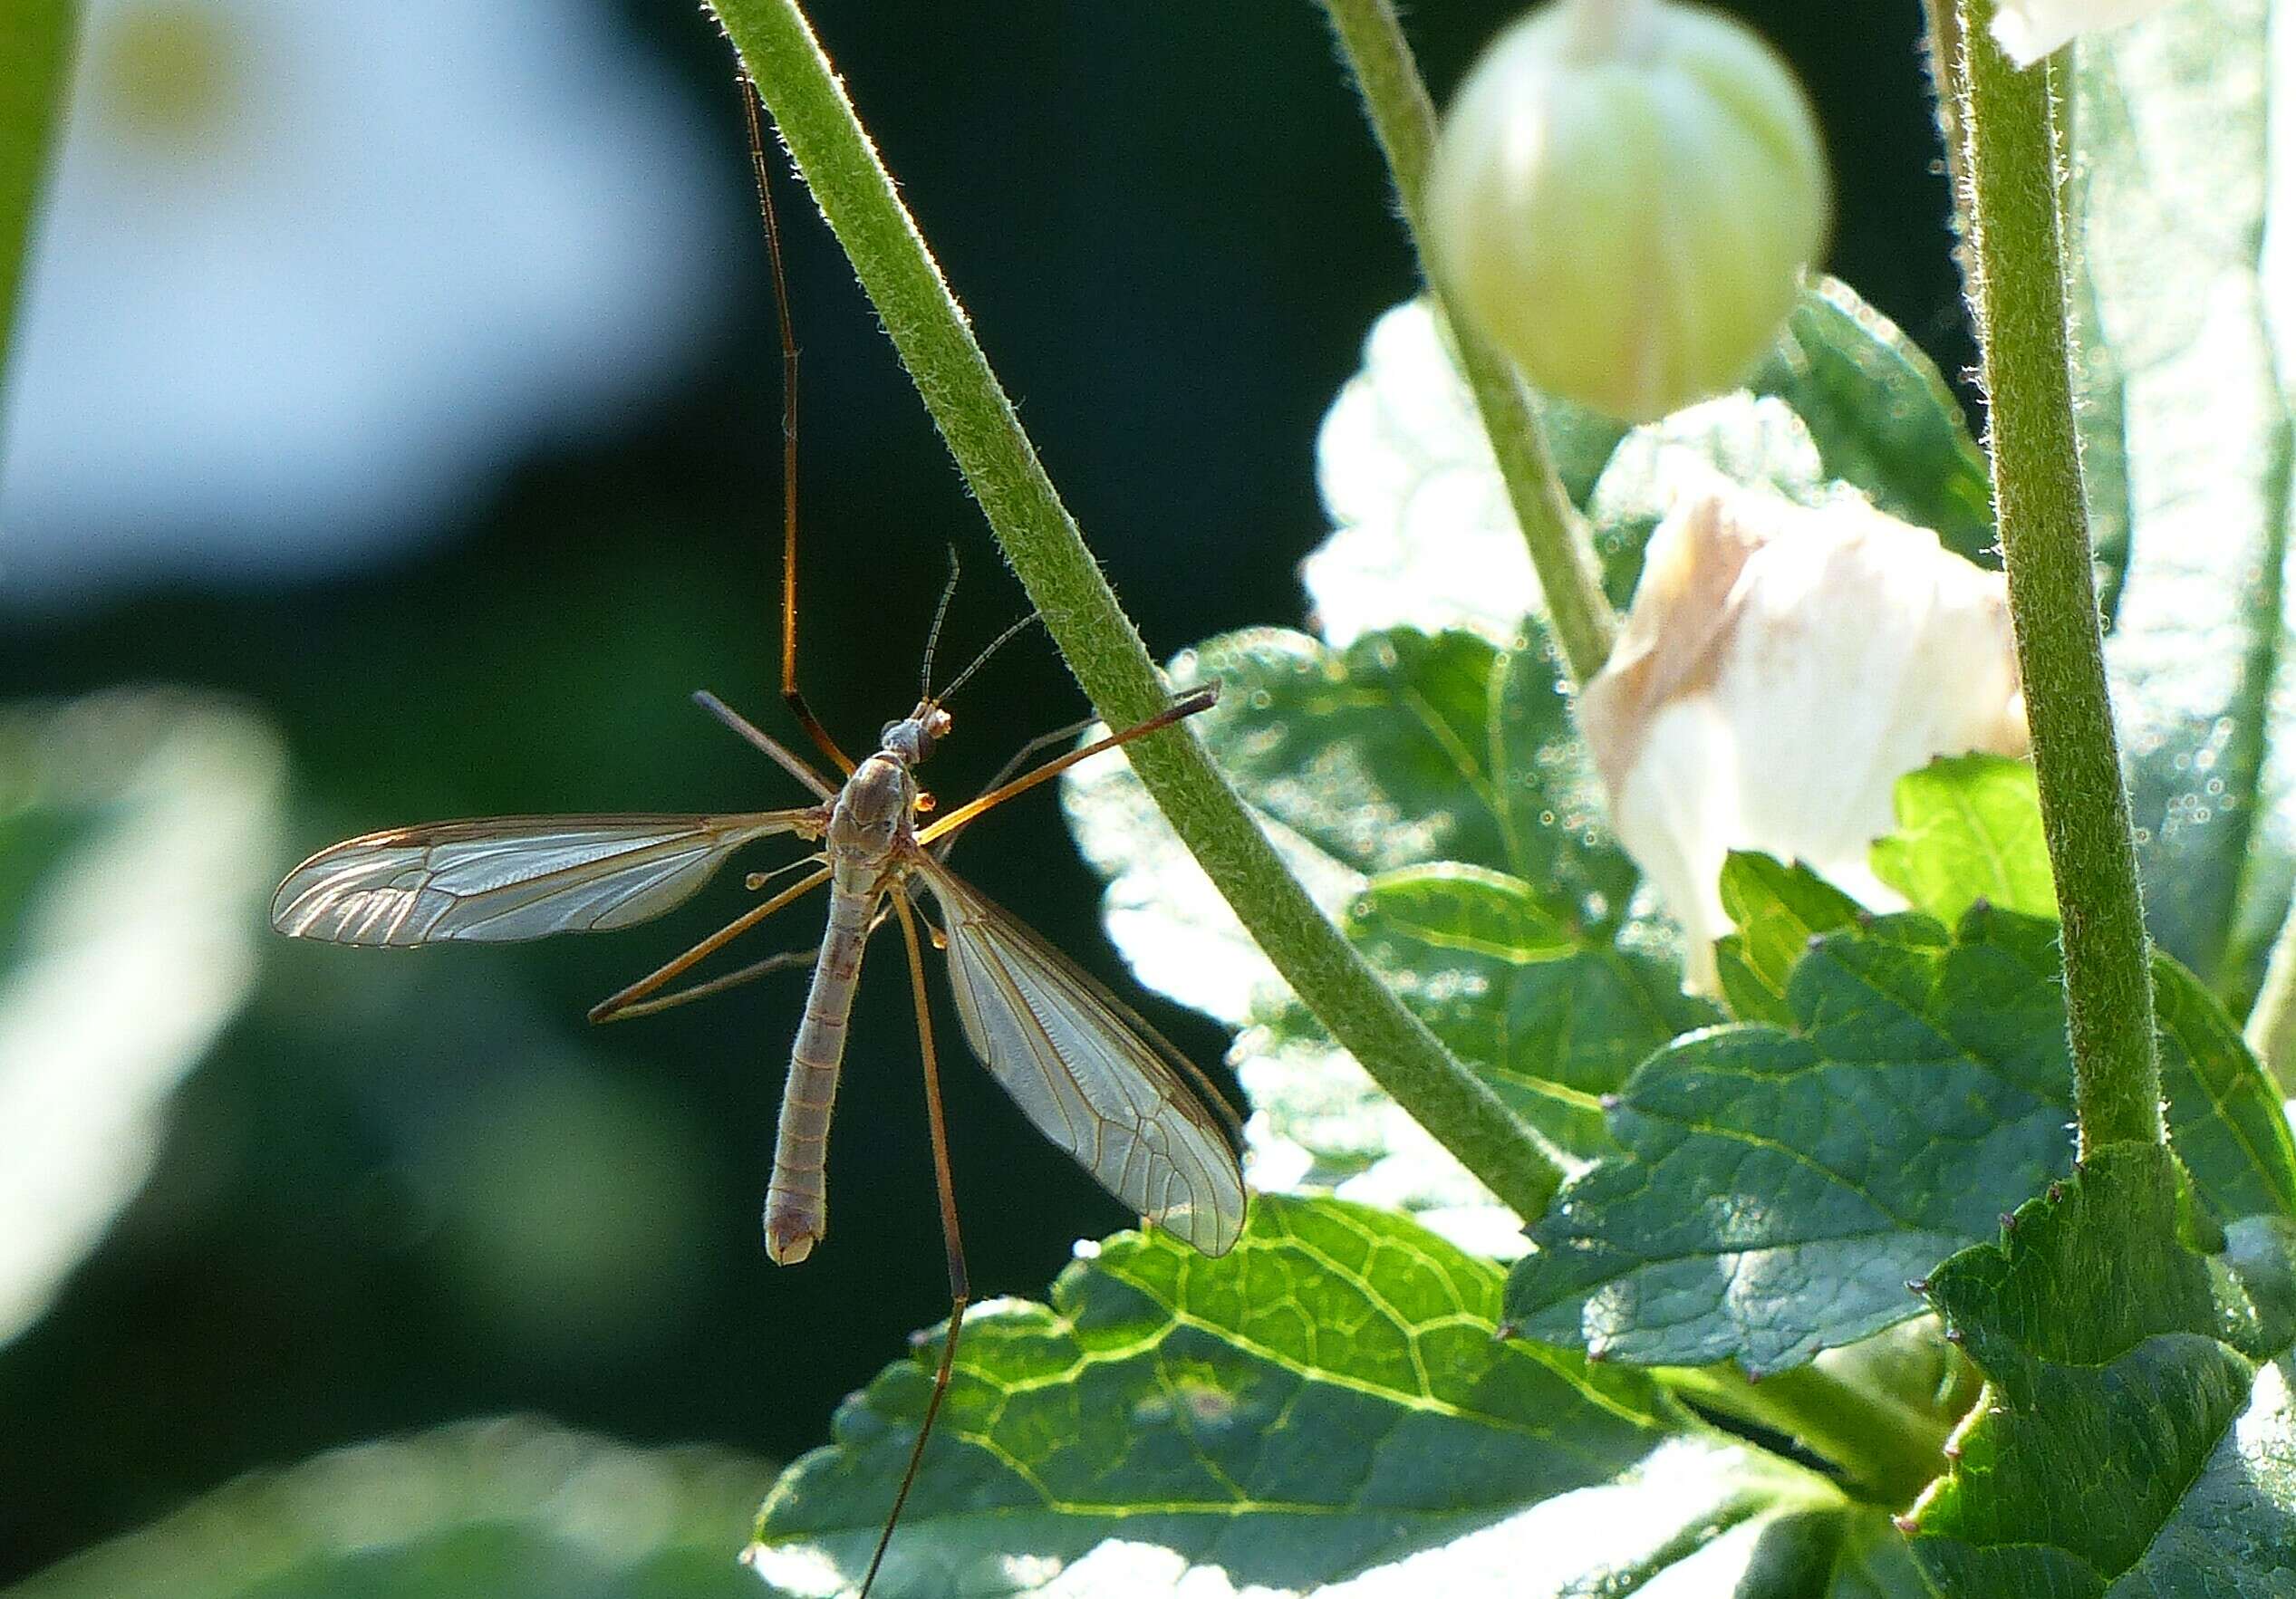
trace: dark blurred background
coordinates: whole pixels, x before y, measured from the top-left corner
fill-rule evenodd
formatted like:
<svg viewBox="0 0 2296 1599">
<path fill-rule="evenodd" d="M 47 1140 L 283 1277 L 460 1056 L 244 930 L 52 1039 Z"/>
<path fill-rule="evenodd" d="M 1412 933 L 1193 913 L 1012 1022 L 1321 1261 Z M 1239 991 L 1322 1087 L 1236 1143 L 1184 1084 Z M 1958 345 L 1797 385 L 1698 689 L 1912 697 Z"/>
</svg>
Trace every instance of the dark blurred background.
<svg viewBox="0 0 2296 1599">
<path fill-rule="evenodd" d="M 637 1443 L 707 1439 L 782 1459 L 824 1440 L 834 1404 L 947 1310 L 912 1026 L 893 951 L 879 949 L 860 997 L 832 1161 L 833 1235 L 801 1269 L 767 1264 L 757 1215 L 800 977 L 599 1032 L 584 1009 L 746 902 L 731 880 L 666 922 L 612 936 L 399 956 L 265 941 L 248 999 L 175 1093 L 155 1174 L 39 1320 L 0 1349 L 0 1581 L 130 1527 L 245 1469 L 476 1413 L 535 1410 Z M 64 415 L 62 429 L 144 499 L 92 500 L 43 455 L 0 495 L 12 554 L 0 592 L 0 678 L 19 701 L 156 680 L 222 691 L 270 721 L 288 754 L 289 806 L 272 874 L 335 837 L 410 820 L 532 811 L 741 808 L 793 803 L 790 783 L 687 704 L 705 684 L 794 738 L 775 697 L 777 358 L 728 48 L 693 7 L 560 0 L 511 8 L 543 34 L 506 147 L 450 161 L 476 203 L 449 232 L 465 251 L 507 250 L 510 284 L 547 275 L 527 224 L 520 174 L 610 150 L 643 214 L 605 212 L 599 237 L 639 251 L 608 288 L 565 301 L 553 366 L 488 406 L 552 413 L 523 428 L 468 401 L 456 361 L 517 362 L 526 332 L 456 322 L 452 263 L 424 256 L 392 271 L 419 286 L 379 311 L 339 305 L 367 342 L 299 345 L 320 365 L 380 360 L 424 341 L 392 320 L 443 316 L 435 386 L 464 405 L 383 471 L 405 496 L 256 481 L 245 516 L 186 437 L 197 493 L 166 500 L 168 425 L 125 407 Z M 1318 12 L 1305 0 L 964 5 L 821 3 L 815 19 L 859 105 L 1110 577 L 1158 654 L 1232 626 L 1299 619 L 1294 565 L 1323 535 L 1310 457 L 1317 427 L 1375 314 L 1413 290 L 1413 265 Z M 949 658 L 992 635 L 1023 602 L 834 246 L 793 188 L 782 205 L 804 367 L 804 679 L 821 715 L 854 748 L 911 703 L 923 631 L 953 544 L 966 559 Z M 1802 71 L 1828 132 L 1840 201 L 1830 266 L 1959 373 L 1971 359 L 1949 264 L 1913 5 L 1814 7 L 1737 5 Z M 1032 1133 L 982 1074 L 955 1061 L 947 1079 L 971 1272 L 982 1292 L 1040 1295 L 1077 1238 L 1125 1224 L 1113 1202 Z M 179 146 L 217 107 L 153 105 L 202 47 L 225 113 L 279 58 L 229 59 L 248 22 L 205 34 L 200 5 L 94 6 L 81 120 L 108 93 Z M 1125 987 L 1096 923 L 1097 891 L 1045 794 L 968 833 L 960 869 L 1088 967 Z M 1027 634 L 961 695 L 934 786 L 965 795 L 1027 737 L 1085 713 L 1042 636 Z M 411 125 L 481 140 L 486 82 L 419 70 L 356 91 L 408 99 Z M 1440 97 L 1512 5 L 1423 6 L 1409 25 Z M 341 159 L 415 169 L 432 158 L 369 113 Z M 1151 1001 L 1143 1008 L 1200 1061 L 1217 1061 L 1225 1039 L 1201 1020 Z M 113 324 L 119 392 L 170 328 Z M 210 247 L 258 301 L 270 244 L 239 249 L 225 231 Z M 21 416 L 57 406 L 33 352 L 8 400 Z M 793 947 L 818 935 L 815 906 L 768 935 Z M 348 273 L 360 243 L 329 234 L 308 244 Z M 107 247 L 130 266 L 153 246 L 124 223 Z M 286 435 L 239 446 L 256 465 L 304 448 Z M 381 429 L 346 426 L 333 444 L 352 465 Z M 595 125 L 619 78 L 650 86 Z M 103 251 L 93 223 L 51 248 Z"/>
</svg>

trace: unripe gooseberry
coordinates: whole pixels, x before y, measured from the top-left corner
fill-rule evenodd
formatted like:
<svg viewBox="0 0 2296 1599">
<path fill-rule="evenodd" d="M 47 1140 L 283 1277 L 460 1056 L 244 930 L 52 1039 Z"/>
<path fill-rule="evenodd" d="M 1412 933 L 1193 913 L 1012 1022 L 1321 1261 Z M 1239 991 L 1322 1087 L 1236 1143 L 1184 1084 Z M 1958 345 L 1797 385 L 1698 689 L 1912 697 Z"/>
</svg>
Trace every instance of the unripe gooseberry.
<svg viewBox="0 0 2296 1599">
<path fill-rule="evenodd" d="M 1503 32 L 1471 71 L 1444 120 L 1427 180 L 1425 227 L 1433 270 L 1453 309 L 1510 356 L 1536 388 L 1627 420 L 1649 420 L 1736 385 L 1771 345 L 1827 234 L 1830 190 L 1816 120 L 1789 66 L 1739 22 L 1670 0 L 1557 0 Z"/>
</svg>

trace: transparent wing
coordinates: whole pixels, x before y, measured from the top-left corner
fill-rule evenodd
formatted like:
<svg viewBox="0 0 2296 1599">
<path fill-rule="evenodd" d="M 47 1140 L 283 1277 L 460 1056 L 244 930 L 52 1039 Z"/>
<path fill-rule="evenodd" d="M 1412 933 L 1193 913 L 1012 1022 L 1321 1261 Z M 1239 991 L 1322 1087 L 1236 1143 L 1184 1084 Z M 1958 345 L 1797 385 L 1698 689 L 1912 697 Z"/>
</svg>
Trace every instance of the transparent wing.
<svg viewBox="0 0 2296 1599">
<path fill-rule="evenodd" d="M 1222 1125 L 1188 1083 L 1196 1070 L 1137 1015 L 1036 935 L 921 852 L 911 860 L 943 910 L 952 986 L 969 1043 L 1036 1125 L 1138 1214 L 1169 1229 L 1208 1256 L 1226 1254 L 1240 1234 L 1246 1202 L 1240 1169 Z"/>
<path fill-rule="evenodd" d="M 272 908 L 273 926 L 285 934 L 353 945 L 406 947 L 447 940 L 509 941 L 629 925 L 662 913 L 697 891 L 737 848 L 765 835 L 797 830 L 815 813 L 796 810 L 717 817 L 655 814 L 513 817 L 437 824 L 365 835 L 323 850 L 294 869 L 279 886 Z"/>
</svg>

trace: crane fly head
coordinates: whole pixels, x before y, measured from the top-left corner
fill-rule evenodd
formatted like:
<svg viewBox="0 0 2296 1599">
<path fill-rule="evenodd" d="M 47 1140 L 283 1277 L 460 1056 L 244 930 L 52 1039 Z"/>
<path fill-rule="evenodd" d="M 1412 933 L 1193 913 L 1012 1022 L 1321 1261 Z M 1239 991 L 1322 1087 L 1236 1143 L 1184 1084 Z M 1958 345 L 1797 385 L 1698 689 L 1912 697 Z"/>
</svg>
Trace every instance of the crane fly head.
<svg viewBox="0 0 2296 1599">
<path fill-rule="evenodd" d="M 881 734 L 881 749 L 898 757 L 906 766 L 912 766 L 931 757 L 939 739 L 947 735 L 952 724 L 950 715 L 933 698 L 922 699 L 907 718 L 886 724 Z"/>
</svg>

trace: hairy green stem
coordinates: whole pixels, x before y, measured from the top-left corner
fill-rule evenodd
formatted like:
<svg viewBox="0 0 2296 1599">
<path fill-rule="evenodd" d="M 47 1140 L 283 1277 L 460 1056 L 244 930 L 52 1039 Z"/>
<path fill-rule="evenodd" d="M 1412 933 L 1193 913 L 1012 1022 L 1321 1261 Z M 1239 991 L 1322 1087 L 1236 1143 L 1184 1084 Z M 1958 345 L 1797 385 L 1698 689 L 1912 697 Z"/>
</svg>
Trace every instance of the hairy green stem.
<svg viewBox="0 0 2296 1599">
<path fill-rule="evenodd" d="M 1981 336 L 1993 488 L 2048 847 L 2061 914 L 2066 996 L 2082 1153 L 2117 1141 L 2160 1143 L 2164 1138 L 2150 973 L 2128 804 L 2110 709 L 2073 409 L 2055 130 L 2050 113 L 2054 65 L 2020 72 L 1999 50 L 1990 30 L 1995 0 L 1960 0 L 1963 167 L 1968 184 L 1970 296 Z"/>
<path fill-rule="evenodd" d="M 78 7 L 73 0 L 21 0 L 0 10 L 0 374 L 5 373 L 39 198 L 65 104 Z"/>
<path fill-rule="evenodd" d="M 1754 1381 L 1731 1363 L 1665 1372 L 1664 1380 L 1678 1392 L 1722 1412 L 1786 1435 L 1838 1466 L 1867 1501 L 1886 1507 L 1908 1507 L 1945 1466 L 1942 1451 L 1951 1430 L 1951 1419 L 1916 1410 L 1813 1363 Z"/>
<path fill-rule="evenodd" d="M 853 265 L 1006 554 L 1095 709 L 1115 727 L 1143 720 L 1167 706 L 1168 689 L 1090 554 L 796 0 L 714 0 L 714 10 L 772 112 L 791 155 Z M 1520 1216 L 1539 1216 L 1559 1183 L 1561 1170 L 1536 1134 L 1397 1001 L 1295 881 L 1196 739 L 1176 729 L 1128 747 L 1133 766 L 1171 824 L 1286 980 L 1381 1086 Z"/>
<path fill-rule="evenodd" d="M 1573 677 L 1582 684 L 1602 667 L 1615 642 L 1618 624 L 1601 586 L 1600 569 L 1582 520 L 1564 490 L 1528 392 L 1510 362 L 1485 340 L 1449 316 L 1429 265 L 1423 233 L 1425 176 L 1438 127 L 1433 106 L 1390 0 L 1322 0 L 1364 99 L 1371 125 L 1387 160 L 1439 315 L 1444 321 L 1490 443 L 1542 590 L 1553 633 Z"/>
</svg>

